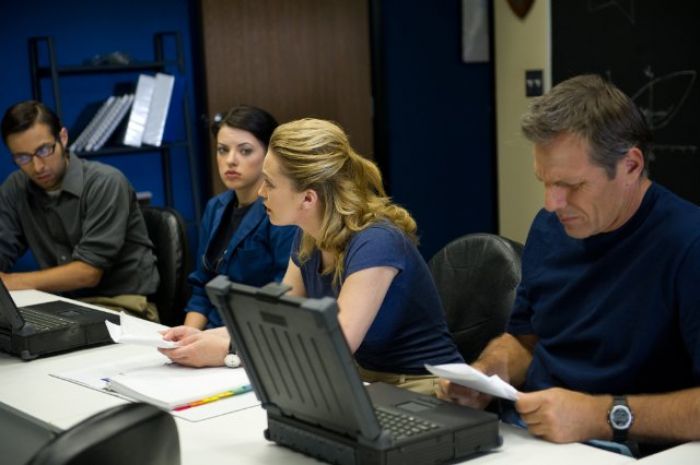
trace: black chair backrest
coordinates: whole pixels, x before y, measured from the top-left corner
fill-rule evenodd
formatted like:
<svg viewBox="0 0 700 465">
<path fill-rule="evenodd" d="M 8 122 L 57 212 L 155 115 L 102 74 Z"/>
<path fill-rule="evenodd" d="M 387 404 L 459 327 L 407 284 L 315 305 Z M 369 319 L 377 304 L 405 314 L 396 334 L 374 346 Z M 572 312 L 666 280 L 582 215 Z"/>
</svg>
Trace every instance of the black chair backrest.
<svg viewBox="0 0 700 465">
<path fill-rule="evenodd" d="M 161 323 L 171 326 L 180 325 L 184 320 L 184 314 L 183 310 L 189 296 L 189 289 L 186 281 L 190 266 L 189 248 L 185 230 L 185 224 L 183 218 L 176 210 L 166 207 L 142 206 L 142 210 L 149 236 L 154 245 L 160 279 L 160 284 L 155 294 L 149 298 L 157 305 Z"/>
<path fill-rule="evenodd" d="M 521 277 L 521 268 L 520 259 L 523 245 L 497 235 L 485 233 L 476 233 L 463 236 L 452 241 L 434 255 L 428 263 L 443 303 L 448 326 L 462 356 L 468 364 L 477 357 L 489 341 L 504 332 L 514 301 L 516 289 Z"/>
<path fill-rule="evenodd" d="M 180 465 L 180 449 L 177 428 L 173 417 L 167 412 L 150 405 L 142 403 L 130 403 L 116 406 L 92 416 L 60 434 L 36 453 L 28 465 L 121 465 L 128 464 L 151 465 Z"/>
</svg>

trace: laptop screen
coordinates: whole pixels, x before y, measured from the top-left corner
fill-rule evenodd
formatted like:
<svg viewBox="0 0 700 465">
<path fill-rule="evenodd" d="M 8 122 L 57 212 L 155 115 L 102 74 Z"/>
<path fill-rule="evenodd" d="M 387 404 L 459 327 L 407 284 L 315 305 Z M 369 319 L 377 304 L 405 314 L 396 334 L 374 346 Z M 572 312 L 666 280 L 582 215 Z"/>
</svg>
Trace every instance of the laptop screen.
<svg viewBox="0 0 700 465">
<path fill-rule="evenodd" d="M 354 360 L 338 323 L 336 302 L 333 298 L 311 299 L 283 296 L 287 288 L 275 283 L 259 288 L 232 283 L 224 276 L 218 276 L 207 285 L 207 292 L 217 307 L 235 344 L 258 398 L 269 413 L 279 412 L 286 417 L 291 417 L 354 437 L 376 438 L 380 431 L 370 400 L 358 375 Z"/>
<path fill-rule="evenodd" d="M 0 327 L 9 329 L 12 328 L 19 329 L 24 326 L 24 320 L 20 314 L 8 290 L 1 279 L 0 281 Z"/>
</svg>

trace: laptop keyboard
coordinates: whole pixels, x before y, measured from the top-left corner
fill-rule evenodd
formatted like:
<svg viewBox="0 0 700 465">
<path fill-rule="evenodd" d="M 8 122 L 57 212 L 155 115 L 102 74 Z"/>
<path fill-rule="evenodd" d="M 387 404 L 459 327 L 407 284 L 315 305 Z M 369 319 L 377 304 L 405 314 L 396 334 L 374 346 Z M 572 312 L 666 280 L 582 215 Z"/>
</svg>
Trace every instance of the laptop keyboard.
<svg viewBox="0 0 700 465">
<path fill-rule="evenodd" d="M 391 432 L 395 439 L 401 439 L 405 438 L 439 428 L 439 425 L 425 420 L 420 419 L 410 415 L 392 412 L 378 407 L 375 411 L 376 416 L 382 428 Z"/>
<path fill-rule="evenodd" d="M 59 329 L 67 326 L 73 324 L 73 322 L 55 315 L 52 315 L 29 308 L 21 308 L 19 310 L 25 321 L 32 324 L 38 331 L 45 331 Z"/>
</svg>

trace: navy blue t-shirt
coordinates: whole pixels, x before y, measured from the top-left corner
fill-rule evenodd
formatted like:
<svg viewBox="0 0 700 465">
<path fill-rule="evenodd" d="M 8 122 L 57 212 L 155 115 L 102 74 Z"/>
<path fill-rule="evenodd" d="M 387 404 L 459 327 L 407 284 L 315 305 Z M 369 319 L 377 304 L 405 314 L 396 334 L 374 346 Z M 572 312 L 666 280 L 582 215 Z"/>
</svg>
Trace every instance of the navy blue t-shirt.
<svg viewBox="0 0 700 465">
<path fill-rule="evenodd" d="M 447 328 L 441 302 L 427 265 L 415 246 L 404 233 L 388 223 L 382 222 L 370 226 L 354 235 L 348 245 L 341 282 L 353 273 L 367 268 L 385 266 L 396 268 L 398 273 L 392 282 L 381 306 L 363 341 L 355 353 L 355 358 L 359 365 L 366 369 L 384 372 L 407 374 L 426 374 L 424 364 L 454 363 L 463 361 Z M 332 274 L 321 274 L 321 253 L 316 249 L 304 264 L 300 264 L 298 254 L 302 234 L 300 230 L 294 240 L 292 258 L 295 264 L 300 267 L 307 296 L 317 298 L 328 296 L 337 298 L 338 292 L 332 284 Z"/>
<path fill-rule="evenodd" d="M 700 208 L 685 201 L 658 185 L 652 184 L 634 216 L 619 229 L 581 240 L 568 237 L 555 214 L 542 211 L 535 218 L 523 252 L 522 276 L 508 330 L 512 334 L 534 334 L 539 337 L 523 390 L 530 391 L 555 386 L 591 393 L 631 394 L 668 392 L 700 385 Z"/>
</svg>

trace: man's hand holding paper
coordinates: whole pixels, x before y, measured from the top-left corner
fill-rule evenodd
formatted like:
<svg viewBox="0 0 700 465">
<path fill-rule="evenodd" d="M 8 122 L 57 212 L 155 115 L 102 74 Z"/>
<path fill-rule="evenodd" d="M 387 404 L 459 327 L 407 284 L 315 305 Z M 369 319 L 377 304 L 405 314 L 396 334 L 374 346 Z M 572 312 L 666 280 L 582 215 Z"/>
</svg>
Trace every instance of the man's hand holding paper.
<svg viewBox="0 0 700 465">
<path fill-rule="evenodd" d="M 466 364 L 458 363 L 433 366 L 426 364 L 426 370 L 450 382 L 441 382 L 441 391 L 439 397 L 447 399 L 476 408 L 484 408 L 490 401 L 493 396 L 516 401 L 520 393 L 512 386 L 503 380 L 497 375 L 487 376 L 482 372 Z"/>
</svg>

